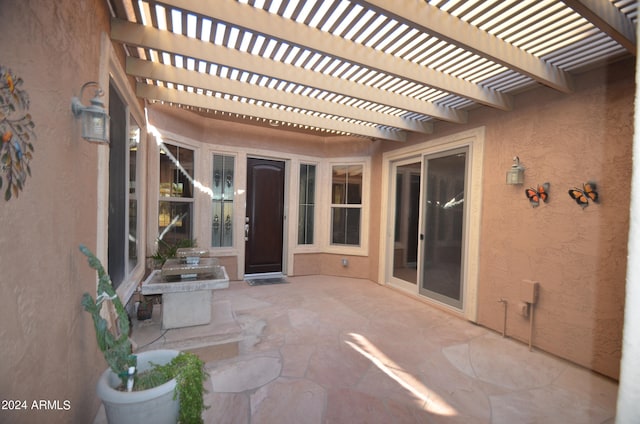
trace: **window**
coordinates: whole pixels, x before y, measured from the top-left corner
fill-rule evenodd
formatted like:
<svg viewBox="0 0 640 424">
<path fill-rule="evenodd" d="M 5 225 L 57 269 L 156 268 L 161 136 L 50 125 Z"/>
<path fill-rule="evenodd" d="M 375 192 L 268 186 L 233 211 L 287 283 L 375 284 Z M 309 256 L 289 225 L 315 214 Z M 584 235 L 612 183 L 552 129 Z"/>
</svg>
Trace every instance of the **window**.
<svg viewBox="0 0 640 424">
<path fill-rule="evenodd" d="M 138 150 L 140 143 L 140 128 L 134 119 L 131 116 L 129 131 L 129 223 L 128 250 L 129 271 L 131 270 L 138 264 L 138 248 L 139 244 L 138 223 L 138 190 L 137 175 L 138 163 L 137 165 Z"/>
<path fill-rule="evenodd" d="M 300 164 L 300 171 L 299 201 L 298 210 L 298 245 L 308 245 L 314 243 L 314 223 L 315 201 L 315 188 L 316 166 L 309 164 Z"/>
<path fill-rule="evenodd" d="M 140 143 L 140 127 L 133 117 L 129 115 L 127 106 L 117 90 L 110 84 L 109 94 L 110 134 L 109 165 L 109 202 L 108 225 L 108 271 L 115 289 L 125 280 L 138 264 L 140 232 L 138 222 L 139 217 L 137 196 L 139 191 L 137 151 Z"/>
<path fill-rule="evenodd" d="M 333 165 L 332 170 L 331 211 L 331 244 L 336 245 L 360 246 L 361 239 L 362 195 L 363 173 L 363 165 Z"/>
<path fill-rule="evenodd" d="M 169 245 L 177 245 L 184 241 L 192 239 L 193 200 L 194 151 L 183 147 L 166 144 L 160 148 L 159 206 L 158 229 L 158 239 Z"/>
<path fill-rule="evenodd" d="M 213 191 L 212 210 L 212 226 L 211 230 L 213 247 L 231 247 L 233 244 L 233 236 L 232 232 L 233 226 L 234 172 L 235 161 L 233 156 L 228 156 L 213 154 L 213 161 L 212 190 Z"/>
</svg>

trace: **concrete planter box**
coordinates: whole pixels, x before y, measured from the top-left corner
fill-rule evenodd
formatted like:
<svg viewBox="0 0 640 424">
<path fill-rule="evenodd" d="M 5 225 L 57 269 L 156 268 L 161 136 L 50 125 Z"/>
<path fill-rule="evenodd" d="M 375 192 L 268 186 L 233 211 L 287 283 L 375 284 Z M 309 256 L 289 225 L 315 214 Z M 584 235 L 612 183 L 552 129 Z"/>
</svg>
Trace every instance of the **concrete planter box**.
<svg viewBox="0 0 640 424">
<path fill-rule="evenodd" d="M 121 383 L 121 379 L 108 368 L 101 376 L 97 384 L 97 395 L 103 401 L 108 424 L 177 424 L 179 411 L 179 399 L 173 399 L 177 380 L 173 379 L 164 384 L 151 389 L 133 392 L 124 392 L 116 389 Z M 151 363 L 161 365 L 168 363 L 180 353 L 175 350 L 154 350 L 137 354 L 138 373 L 152 368 Z"/>
</svg>

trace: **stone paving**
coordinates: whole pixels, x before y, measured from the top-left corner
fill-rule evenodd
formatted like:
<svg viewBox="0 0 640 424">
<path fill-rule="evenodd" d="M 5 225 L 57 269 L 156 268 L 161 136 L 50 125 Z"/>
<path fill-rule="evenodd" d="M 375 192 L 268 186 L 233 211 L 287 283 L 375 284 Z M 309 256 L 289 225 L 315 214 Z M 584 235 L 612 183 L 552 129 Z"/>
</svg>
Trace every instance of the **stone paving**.
<svg viewBox="0 0 640 424">
<path fill-rule="evenodd" d="M 288 277 L 289 284 L 250 286 L 245 282 L 231 282 L 228 289 L 215 291 L 212 324 L 166 331 L 161 329 L 158 314 L 152 322 L 138 323 L 133 333 L 135 340 L 144 350 L 156 348 L 200 348 L 206 363 L 210 377 L 205 383 L 205 403 L 211 407 L 203 413 L 204 423 L 239 424 L 384 424 L 395 423 L 490 424 L 538 423 L 551 424 L 614 424 L 618 383 L 535 349 L 531 353 L 526 345 L 432 307 L 420 301 L 367 280 L 322 276 Z M 106 423 L 101 410 L 93 424 Z"/>
<path fill-rule="evenodd" d="M 264 320 L 266 325 L 258 338 L 242 345 L 238 357 L 206 363 L 210 376 L 207 386 L 206 402 L 211 407 L 204 413 L 205 423 L 269 424 L 278 423 L 510 423 L 614 423 L 617 383 L 540 351 L 530 352 L 527 346 L 429 306 L 424 303 L 366 280 L 320 276 L 288 278 L 289 284 L 251 287 L 243 282 L 232 282 L 229 289 L 215 293 L 218 300 L 229 301 L 238 321 Z"/>
</svg>

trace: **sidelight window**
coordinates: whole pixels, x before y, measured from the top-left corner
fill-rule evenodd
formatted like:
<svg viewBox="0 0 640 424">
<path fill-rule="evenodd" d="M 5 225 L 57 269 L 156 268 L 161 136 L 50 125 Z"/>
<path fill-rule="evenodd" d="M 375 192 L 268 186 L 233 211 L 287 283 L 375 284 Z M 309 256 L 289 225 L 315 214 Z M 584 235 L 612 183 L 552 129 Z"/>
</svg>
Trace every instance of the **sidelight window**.
<svg viewBox="0 0 640 424">
<path fill-rule="evenodd" d="M 232 156 L 228 156 L 217 154 L 213 154 L 213 161 L 212 190 L 213 191 L 212 206 L 212 222 L 211 226 L 212 244 L 213 247 L 231 247 L 233 243 L 233 217 L 234 181 L 235 158 Z"/>
<path fill-rule="evenodd" d="M 298 228 L 298 245 L 309 245 L 314 243 L 314 225 L 316 166 L 311 164 L 300 164 L 300 174 Z"/>
</svg>

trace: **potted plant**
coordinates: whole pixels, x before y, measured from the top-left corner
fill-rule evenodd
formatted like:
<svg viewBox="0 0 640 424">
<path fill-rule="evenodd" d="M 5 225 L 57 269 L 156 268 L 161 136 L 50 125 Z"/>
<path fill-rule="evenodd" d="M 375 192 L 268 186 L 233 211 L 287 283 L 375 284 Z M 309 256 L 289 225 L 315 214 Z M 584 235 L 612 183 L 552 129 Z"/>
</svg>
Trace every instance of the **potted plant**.
<svg viewBox="0 0 640 424">
<path fill-rule="evenodd" d="M 97 387 L 98 395 L 103 402 L 109 424 L 119 423 L 181 423 L 185 424 L 202 423 L 201 415 L 205 408 L 203 398 L 204 391 L 203 384 L 207 375 L 202 360 L 193 353 L 168 350 L 157 350 L 133 355 L 129 337 L 130 321 L 125 309 L 101 263 L 89 249 L 80 245 L 81 252 L 87 256 L 89 265 L 97 271 L 99 278 L 96 299 L 85 293 L 82 298 L 82 307 L 92 315 L 98 344 L 109 366 L 99 379 Z M 110 331 L 107 322 L 101 314 L 102 306 L 107 300 L 112 302 L 116 313 L 115 332 Z"/>
</svg>

